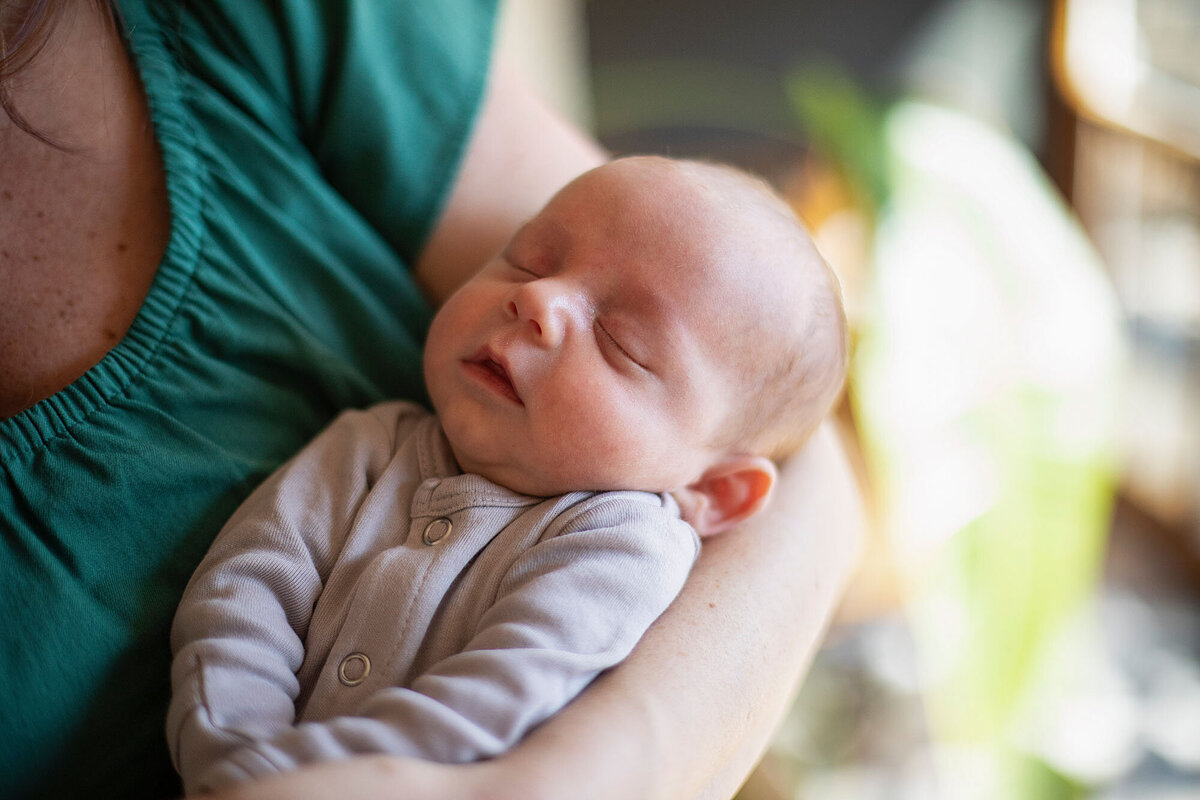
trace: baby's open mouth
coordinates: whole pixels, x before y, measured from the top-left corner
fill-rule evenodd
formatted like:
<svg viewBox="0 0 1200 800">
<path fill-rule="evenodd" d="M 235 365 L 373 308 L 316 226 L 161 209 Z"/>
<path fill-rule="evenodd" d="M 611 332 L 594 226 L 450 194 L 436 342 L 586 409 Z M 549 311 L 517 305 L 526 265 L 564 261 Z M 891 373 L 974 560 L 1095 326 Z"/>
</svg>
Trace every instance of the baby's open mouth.
<svg viewBox="0 0 1200 800">
<path fill-rule="evenodd" d="M 474 357 L 464 360 L 464 368 L 477 380 L 496 393 L 519 405 L 524 405 L 515 388 L 505 366 L 485 350 Z"/>
</svg>

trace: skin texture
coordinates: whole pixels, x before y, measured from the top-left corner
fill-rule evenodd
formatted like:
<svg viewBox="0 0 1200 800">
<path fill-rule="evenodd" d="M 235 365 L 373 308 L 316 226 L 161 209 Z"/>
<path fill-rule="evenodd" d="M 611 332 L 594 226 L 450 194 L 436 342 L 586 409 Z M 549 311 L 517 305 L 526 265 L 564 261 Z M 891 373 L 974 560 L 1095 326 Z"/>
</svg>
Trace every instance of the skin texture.
<svg viewBox="0 0 1200 800">
<path fill-rule="evenodd" d="M 733 367 L 750 350 L 763 359 L 779 359 L 783 343 L 796 335 L 787 314 L 762 314 L 764 296 L 800 308 L 803 294 L 798 270 L 755 251 L 762 227 L 762 209 L 733 212 L 708 190 L 717 171 L 655 158 L 624 159 L 587 173 L 564 189 L 439 310 L 426 346 L 425 371 L 430 394 L 461 466 L 526 494 L 551 495 L 578 489 L 634 488 L 697 495 L 684 507 L 703 534 L 726 528 L 761 506 L 776 476 L 771 461 L 718 446 L 726 420 L 749 392 Z"/>
<path fill-rule="evenodd" d="M 252 798 L 526 798 L 729 798 L 757 760 L 805 669 L 849 575 L 861 536 L 860 505 L 840 445 L 826 428 L 782 469 L 775 499 L 767 510 L 736 530 L 709 541 L 681 597 L 648 633 L 633 655 L 513 751 L 490 762 L 460 768 L 380 756 L 325 764 L 241 788 L 227 797 Z M 55 153 L 0 121 L 0 187 L 28 201 L 16 209 L 0 190 L 0 301 L 0 384 L 7 388 L 0 414 L 11 413 L 66 385 L 111 348 L 136 314 L 162 255 L 169 220 L 158 153 L 149 132 L 143 95 L 114 30 L 86 4 L 78 3 L 60 21 L 43 54 L 24 76 L 15 101 L 33 124 L 77 148 Z M 418 279 L 434 301 L 444 301 L 567 181 L 604 160 L 597 146 L 554 115 L 503 67 L 494 71 L 492 85 L 450 202 L 416 266 Z"/>
<path fill-rule="evenodd" d="M 70 149 L 54 149 L 17 128 L 6 116 L 0 114 L 0 418 L 7 417 L 62 388 L 100 360 L 124 335 L 146 295 L 168 240 L 169 216 L 164 176 L 140 84 L 107 17 L 87 2 L 68 3 L 48 42 L 13 87 L 13 101 L 32 125 Z"/>
</svg>

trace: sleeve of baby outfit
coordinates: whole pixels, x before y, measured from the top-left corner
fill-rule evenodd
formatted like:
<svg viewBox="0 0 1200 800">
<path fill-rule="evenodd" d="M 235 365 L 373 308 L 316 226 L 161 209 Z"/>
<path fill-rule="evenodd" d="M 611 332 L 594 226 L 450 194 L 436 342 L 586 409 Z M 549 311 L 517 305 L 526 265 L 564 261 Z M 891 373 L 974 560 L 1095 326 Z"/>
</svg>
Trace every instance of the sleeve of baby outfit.
<svg viewBox="0 0 1200 800">
<path fill-rule="evenodd" d="M 172 695 L 167 722 L 167 737 L 172 757 L 189 793 L 197 788 L 197 779 L 214 763 L 252 739 L 270 736 L 292 725 L 298 685 L 295 675 L 303 660 L 305 636 L 315 602 L 336 560 L 360 499 L 390 460 L 395 428 L 370 410 L 345 412 L 307 446 L 254 491 L 223 528 L 186 588 L 172 627 Z"/>
<path fill-rule="evenodd" d="M 586 503 L 557 535 L 547 537 L 517 560 L 502 585 L 495 605 L 484 616 L 475 636 L 465 650 L 440 662 L 413 683 L 411 691 L 397 691 L 378 698 L 379 714 L 403 720 L 396 710 L 420 709 L 426 722 L 418 729 L 401 730 L 415 747 L 441 761 L 464 761 L 497 754 L 515 745 L 532 728 L 560 710 L 603 671 L 620 663 L 678 594 L 699 553 L 699 540 L 692 528 L 662 506 L 662 499 L 651 494 L 613 493 L 597 504 Z"/>
<path fill-rule="evenodd" d="M 620 662 L 678 593 L 698 553 L 699 540 L 689 526 L 665 511 L 655 495 L 615 492 L 612 499 L 587 506 L 524 554 L 511 567 L 493 604 L 465 649 L 437 663 L 407 688 L 391 688 L 378 692 L 360 708 L 359 714 L 317 723 L 303 723 L 267 741 L 261 741 L 230 756 L 230 768 L 242 773 L 261 774 L 319 760 L 378 751 L 457 764 L 497 755 L 514 745 L 533 727 L 561 709 L 604 670 Z"/>
</svg>

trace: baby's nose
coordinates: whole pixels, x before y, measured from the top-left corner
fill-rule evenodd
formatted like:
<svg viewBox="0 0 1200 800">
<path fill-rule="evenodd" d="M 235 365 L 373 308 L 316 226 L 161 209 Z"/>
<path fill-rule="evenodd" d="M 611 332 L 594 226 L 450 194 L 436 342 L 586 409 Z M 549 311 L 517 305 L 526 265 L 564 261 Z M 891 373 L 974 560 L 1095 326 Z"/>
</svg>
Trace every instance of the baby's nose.
<svg viewBox="0 0 1200 800">
<path fill-rule="evenodd" d="M 572 315 L 572 300 L 568 289 L 552 279 L 542 279 L 521 285 L 507 303 L 507 310 L 510 317 L 523 321 L 536 341 L 543 346 L 556 346 L 561 342 L 571 323 Z"/>
<path fill-rule="evenodd" d="M 532 328 L 535 336 L 541 337 L 544 333 L 541 325 L 536 318 L 527 314 L 523 314 L 521 308 L 515 300 L 510 300 L 507 305 L 508 316 L 517 319 L 522 319 L 528 323 Z"/>
</svg>

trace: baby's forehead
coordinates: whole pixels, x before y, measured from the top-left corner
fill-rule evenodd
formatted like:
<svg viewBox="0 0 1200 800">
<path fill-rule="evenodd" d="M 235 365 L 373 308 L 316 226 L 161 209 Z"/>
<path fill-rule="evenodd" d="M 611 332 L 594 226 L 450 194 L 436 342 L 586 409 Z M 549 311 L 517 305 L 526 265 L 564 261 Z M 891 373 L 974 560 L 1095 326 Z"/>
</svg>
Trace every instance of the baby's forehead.
<svg viewBox="0 0 1200 800">
<path fill-rule="evenodd" d="M 809 322 L 812 290 L 801 277 L 800 271 L 763 258 L 725 266 L 688 286 L 679 287 L 671 298 L 658 297 L 659 302 L 670 306 L 674 329 L 663 325 L 655 334 L 667 339 L 684 331 L 696 343 L 697 353 L 712 362 L 732 369 L 731 375 L 742 376 L 758 371 L 763 362 L 784 357 L 798 345 Z"/>
<path fill-rule="evenodd" d="M 794 306 L 803 294 L 803 278 L 814 273 L 805 263 L 819 258 L 806 233 L 788 207 L 762 180 L 723 165 L 675 160 L 655 156 L 618 159 L 579 178 L 552 203 L 537 228 L 541 241 L 595 238 L 601 250 L 629 273 L 629 293 L 648 292 L 681 305 L 688 324 L 718 327 L 724 334 L 760 335 L 780 319 L 780 306 Z"/>
<path fill-rule="evenodd" d="M 785 201 L 763 180 L 737 169 L 723 165 L 689 161 L 679 161 L 658 157 L 636 157 L 618 160 L 595 170 L 587 188 L 593 202 L 620 204 L 623 213 L 649 225 L 659 224 L 664 228 L 689 234 L 679 244 L 699 240 L 717 247 L 724 243 L 749 251 L 757 243 L 794 252 L 808 244 L 808 236 Z"/>
<path fill-rule="evenodd" d="M 650 184 L 660 191 L 669 186 L 676 190 L 688 187 L 721 199 L 763 208 L 787 209 L 787 203 L 764 178 L 731 165 L 722 163 L 651 156 L 617 159 L 597 169 L 598 174 L 610 173 L 624 176 L 633 183 L 640 182 Z"/>
</svg>

